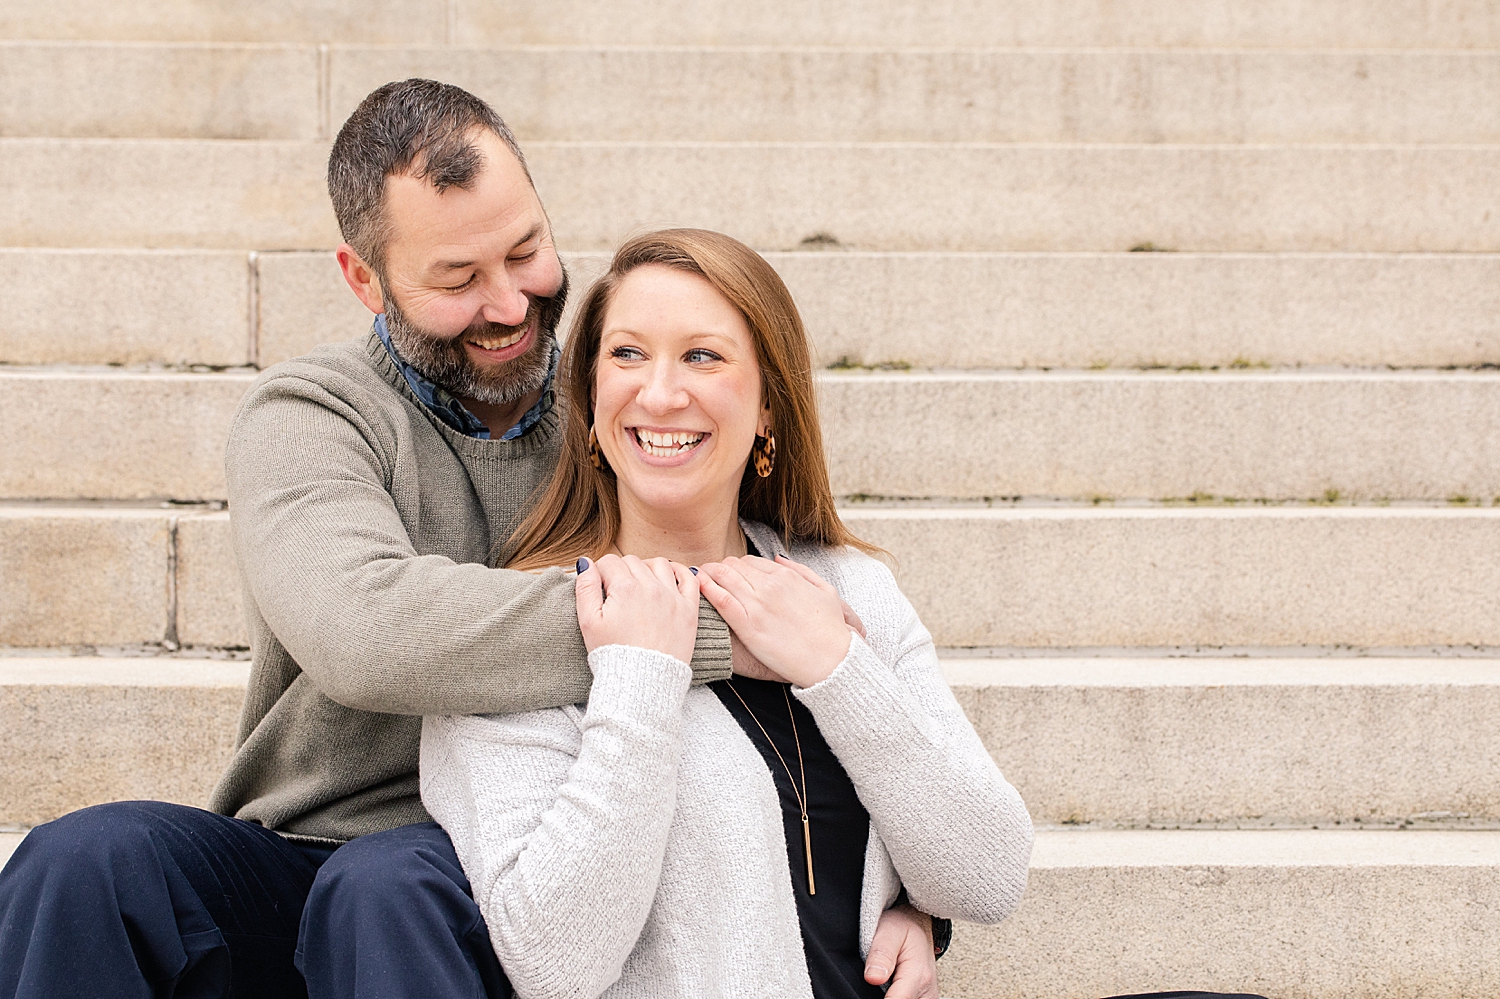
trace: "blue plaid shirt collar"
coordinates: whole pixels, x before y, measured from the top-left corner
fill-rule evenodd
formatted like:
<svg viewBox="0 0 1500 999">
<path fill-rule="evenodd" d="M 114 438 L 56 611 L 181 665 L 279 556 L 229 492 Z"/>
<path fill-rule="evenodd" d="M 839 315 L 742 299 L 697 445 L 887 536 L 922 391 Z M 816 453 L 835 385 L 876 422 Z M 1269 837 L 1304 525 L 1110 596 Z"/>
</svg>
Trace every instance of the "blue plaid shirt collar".
<svg viewBox="0 0 1500 999">
<path fill-rule="evenodd" d="M 461 434 L 483 440 L 493 439 L 490 430 L 462 404 L 460 400 L 444 389 L 425 378 L 400 356 L 393 345 L 387 328 L 384 314 L 378 314 L 374 321 L 374 329 L 390 357 L 414 393 L 439 420 Z M 541 398 L 498 440 L 507 441 L 517 439 L 533 428 L 553 404 L 553 389 L 560 351 L 554 342 L 548 371 Z"/>
</svg>

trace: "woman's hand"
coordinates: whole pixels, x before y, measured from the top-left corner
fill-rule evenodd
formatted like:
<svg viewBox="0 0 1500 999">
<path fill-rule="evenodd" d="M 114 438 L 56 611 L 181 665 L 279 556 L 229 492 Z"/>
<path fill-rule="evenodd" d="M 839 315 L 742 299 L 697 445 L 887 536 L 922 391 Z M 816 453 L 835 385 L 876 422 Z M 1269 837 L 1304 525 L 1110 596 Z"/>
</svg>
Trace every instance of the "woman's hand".
<svg viewBox="0 0 1500 999">
<path fill-rule="evenodd" d="M 703 593 L 754 658 L 783 679 L 802 687 L 810 687 L 828 676 L 847 655 L 852 633 L 838 592 L 808 568 L 779 555 L 774 562 L 754 555 L 701 566 L 698 579 Z"/>
<path fill-rule="evenodd" d="M 698 628 L 699 582 L 688 568 L 663 558 L 641 559 L 634 556 L 618 556 L 610 554 L 583 569 L 576 578 L 575 591 L 579 624 L 587 650 L 614 644 L 650 649 L 668 654 L 685 663 L 690 662 Z"/>
</svg>

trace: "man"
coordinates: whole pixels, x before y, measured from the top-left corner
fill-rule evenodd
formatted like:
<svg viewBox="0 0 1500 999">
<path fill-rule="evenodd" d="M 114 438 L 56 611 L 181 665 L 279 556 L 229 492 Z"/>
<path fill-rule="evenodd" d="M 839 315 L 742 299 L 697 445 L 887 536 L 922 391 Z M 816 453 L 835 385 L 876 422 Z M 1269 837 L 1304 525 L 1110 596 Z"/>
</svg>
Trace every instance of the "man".
<svg viewBox="0 0 1500 999">
<path fill-rule="evenodd" d="M 516 140 L 490 107 L 456 87 L 411 79 L 375 90 L 343 126 L 329 160 L 329 190 L 345 241 L 336 254 L 350 288 L 376 316 L 373 334 L 272 368 L 251 388 L 234 419 L 226 455 L 230 508 L 255 658 L 235 754 L 206 811 L 154 802 L 117 803 L 83 810 L 32 831 L 0 877 L 0 999 L 23 996 L 494 997 L 510 992 L 452 846 L 419 802 L 417 764 L 421 714 L 517 712 L 585 700 L 590 684 L 569 577 L 501 571 L 504 544 L 559 456 L 560 433 L 551 388 L 566 278 Z M 929 920 L 900 907 L 883 918 L 868 973 L 877 982 L 899 970 L 891 996 L 936 995 Z M 729 675 L 732 653 L 727 627 L 705 608 L 691 665 L 699 683 Z"/>
</svg>

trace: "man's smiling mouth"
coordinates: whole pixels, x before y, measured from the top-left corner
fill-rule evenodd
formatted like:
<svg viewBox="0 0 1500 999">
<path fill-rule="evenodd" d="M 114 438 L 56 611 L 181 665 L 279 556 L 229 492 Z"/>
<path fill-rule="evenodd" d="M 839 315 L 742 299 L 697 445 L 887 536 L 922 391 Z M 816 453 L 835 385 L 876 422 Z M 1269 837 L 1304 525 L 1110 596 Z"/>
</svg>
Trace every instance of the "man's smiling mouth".
<svg viewBox="0 0 1500 999">
<path fill-rule="evenodd" d="M 510 327 L 509 331 L 497 336 L 493 333 L 467 333 L 463 338 L 463 342 L 482 351 L 506 351 L 530 335 L 533 330 L 537 329 L 537 316 L 534 311 L 518 326 Z"/>
<path fill-rule="evenodd" d="M 467 342 L 485 350 L 494 351 L 502 350 L 510 347 L 521 341 L 529 331 L 531 324 L 527 322 L 519 330 L 506 336 L 497 338 L 472 336 L 467 338 Z"/>
<path fill-rule="evenodd" d="M 638 428 L 631 428 L 637 443 L 646 454 L 656 457 L 672 457 L 686 453 L 700 444 L 707 435 L 701 432 L 659 432 Z"/>
</svg>

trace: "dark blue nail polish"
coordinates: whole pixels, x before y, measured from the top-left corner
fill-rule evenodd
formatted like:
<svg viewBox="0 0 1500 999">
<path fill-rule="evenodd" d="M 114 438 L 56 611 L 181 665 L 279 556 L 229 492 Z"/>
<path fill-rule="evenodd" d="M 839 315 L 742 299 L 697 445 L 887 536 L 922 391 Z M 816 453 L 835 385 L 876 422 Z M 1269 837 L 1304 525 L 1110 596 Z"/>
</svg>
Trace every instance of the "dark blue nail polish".
<svg viewBox="0 0 1500 999">
<path fill-rule="evenodd" d="M 577 561 L 575 566 L 576 570 L 580 574 L 588 570 L 591 564 L 590 560 L 586 557 L 580 557 Z"/>
<path fill-rule="evenodd" d="M 689 567 L 691 573 L 695 576 L 699 575 L 699 571 L 697 567 Z"/>
</svg>

